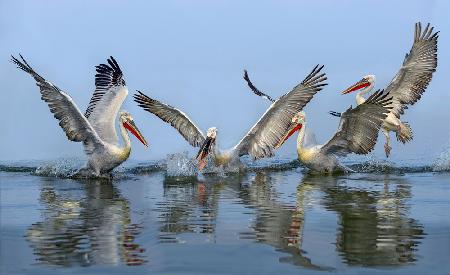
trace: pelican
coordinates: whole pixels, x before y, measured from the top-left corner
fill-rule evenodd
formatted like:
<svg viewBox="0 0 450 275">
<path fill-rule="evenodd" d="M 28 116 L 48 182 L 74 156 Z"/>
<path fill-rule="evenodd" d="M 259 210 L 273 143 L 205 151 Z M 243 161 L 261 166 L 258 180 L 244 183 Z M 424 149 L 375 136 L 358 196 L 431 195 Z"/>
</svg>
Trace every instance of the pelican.
<svg viewBox="0 0 450 275">
<path fill-rule="evenodd" d="M 420 99 L 432 78 L 433 71 L 435 72 L 437 65 L 437 50 L 438 32 L 433 32 L 433 28 L 428 24 L 422 33 L 421 23 L 416 23 L 415 28 L 414 42 L 409 54 L 406 54 L 402 66 L 388 86 L 384 91 L 393 97 L 392 106 L 393 107 L 384 122 L 381 129 L 387 141 L 384 146 L 386 155 L 388 158 L 392 148 L 390 145 L 390 131 L 396 132 L 397 139 L 404 144 L 413 139 L 413 133 L 409 123 L 400 121 L 400 117 L 408 107 L 408 105 L 413 105 Z M 346 94 L 360 90 L 356 95 L 356 101 L 359 106 L 367 100 L 363 96 L 373 90 L 376 79 L 374 75 L 366 75 L 359 81 L 342 92 L 342 94 Z"/>
<path fill-rule="evenodd" d="M 200 172 L 206 164 L 205 159 L 211 152 L 216 166 L 221 166 L 226 167 L 233 163 L 239 163 L 239 157 L 246 155 L 250 155 L 254 160 L 273 156 L 275 147 L 286 138 L 285 133 L 293 130 L 291 120 L 294 115 L 303 109 L 303 108 L 323 86 L 328 85 L 324 82 L 326 79 L 325 73 L 320 73 L 323 67 L 318 64 L 304 80 L 290 91 L 281 97 L 270 106 L 260 119 L 240 141 L 240 142 L 230 150 L 224 151 L 219 150 L 215 147 L 218 130 L 215 126 L 208 129 L 206 135 L 196 126 L 188 116 L 181 111 L 173 107 L 160 102 L 147 96 L 141 92 L 134 95 L 135 101 L 145 110 L 155 115 L 165 122 L 171 124 L 184 138 L 192 146 L 200 148 L 196 157 L 197 161 L 197 166 Z"/>
<path fill-rule="evenodd" d="M 127 130 L 137 137 L 146 147 L 149 145 L 135 124 L 133 118 L 128 112 L 119 110 L 128 92 L 122 72 L 114 58 L 110 57 L 107 64 L 101 64 L 96 67 L 95 83 L 96 87 L 87 109 L 84 115 L 69 95 L 36 73 L 20 54 L 21 61 L 12 56 L 12 61 L 17 67 L 31 75 L 40 89 L 41 99 L 46 102 L 70 141 L 83 142 L 84 150 L 88 157 L 87 165 L 72 176 L 81 177 L 101 177 L 108 176 L 111 171 L 125 161 L 129 157 L 131 150 L 131 143 Z M 124 146 L 120 146 L 115 128 L 115 121 L 119 112 L 119 123 Z"/>
<path fill-rule="evenodd" d="M 379 130 L 384 120 L 391 109 L 392 99 L 388 93 L 378 90 L 367 99 L 364 103 L 359 105 L 355 108 L 351 107 L 340 115 L 341 119 L 337 132 L 334 135 L 326 144 L 320 145 L 306 145 L 305 141 L 306 119 L 306 115 L 304 111 L 296 113 L 292 118 L 292 129 L 298 130 L 297 147 L 298 160 L 315 173 L 353 172 L 352 170 L 339 163 L 337 157 L 343 157 L 351 153 L 363 155 L 368 153 L 373 150 L 377 140 Z M 244 78 L 251 89 L 254 93 L 271 101 L 271 97 L 257 89 L 249 79 L 247 71 L 244 71 Z M 286 137 L 275 148 L 279 147 L 296 131 L 290 131 L 285 134 Z"/>
</svg>

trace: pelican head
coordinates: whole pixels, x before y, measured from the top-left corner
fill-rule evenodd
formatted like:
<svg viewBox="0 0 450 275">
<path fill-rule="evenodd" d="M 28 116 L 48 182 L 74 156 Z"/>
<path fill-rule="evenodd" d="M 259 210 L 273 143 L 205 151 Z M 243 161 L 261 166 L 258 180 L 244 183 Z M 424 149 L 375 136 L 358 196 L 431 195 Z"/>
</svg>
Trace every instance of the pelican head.
<svg viewBox="0 0 450 275">
<path fill-rule="evenodd" d="M 216 127 L 212 127 L 208 129 L 207 132 L 207 137 L 210 138 L 215 139 L 217 134 L 217 129 Z"/>
<path fill-rule="evenodd" d="M 374 85 L 376 80 L 375 75 L 367 75 L 362 78 L 362 79 L 343 91 L 342 94 L 347 94 L 364 88 L 367 90 L 368 90 L 372 89 Z"/>
<path fill-rule="evenodd" d="M 285 143 L 285 141 L 289 139 L 295 132 L 300 130 L 305 122 L 305 117 L 306 115 L 304 111 L 301 111 L 297 113 L 292 117 L 291 122 L 292 122 L 289 128 L 286 132 L 282 139 L 280 141 L 275 148 L 278 148 Z"/>
<path fill-rule="evenodd" d="M 304 111 L 301 111 L 297 113 L 293 116 L 292 121 L 292 123 L 301 124 L 303 124 L 305 121 L 306 115 Z"/>
<path fill-rule="evenodd" d="M 135 124 L 131 114 L 125 111 L 121 111 L 120 114 L 120 121 L 125 129 L 126 129 L 130 132 L 140 141 L 147 147 L 148 147 L 148 143 Z"/>
</svg>

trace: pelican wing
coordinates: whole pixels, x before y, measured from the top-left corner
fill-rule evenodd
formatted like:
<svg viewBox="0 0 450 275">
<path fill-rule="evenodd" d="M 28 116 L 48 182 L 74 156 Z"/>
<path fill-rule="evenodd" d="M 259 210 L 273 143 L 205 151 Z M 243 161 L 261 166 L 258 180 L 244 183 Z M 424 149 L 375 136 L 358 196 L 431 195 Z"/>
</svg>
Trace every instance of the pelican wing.
<svg viewBox="0 0 450 275">
<path fill-rule="evenodd" d="M 351 107 L 342 114 L 339 127 L 336 133 L 321 149 L 321 153 L 326 154 L 333 154 L 341 156 L 344 156 L 350 153 L 363 154 L 369 153 L 374 147 L 376 143 L 379 130 L 384 120 L 392 107 L 390 104 L 392 104 L 392 98 L 388 96 L 390 95 L 378 90 L 367 99 L 363 104 L 359 105 L 354 109 Z"/>
<path fill-rule="evenodd" d="M 96 67 L 95 84 L 96 88 L 85 113 L 85 116 L 102 140 L 108 143 L 114 144 L 118 144 L 118 139 L 115 126 L 116 117 L 123 102 L 128 94 L 128 90 L 121 70 L 115 59 L 111 56 L 108 60 L 108 64 L 101 64 Z"/>
<path fill-rule="evenodd" d="M 317 92 L 321 90 L 323 86 L 328 85 L 323 82 L 327 79 L 324 73 L 320 73 L 323 67 L 317 65 L 308 76 L 304 79 L 302 83 L 297 86 L 274 102 L 254 126 L 250 130 L 247 134 L 234 148 L 240 156 L 248 154 L 255 159 L 273 156 L 274 149 L 288 131 L 291 125 L 293 116 L 297 113 L 301 111 Z"/>
<path fill-rule="evenodd" d="M 249 87 L 253 92 L 255 94 L 268 100 L 272 102 L 276 102 L 275 101 L 273 98 L 266 94 L 262 92 L 255 86 L 254 85 L 251 81 L 248 75 L 248 74 L 247 70 L 244 70 L 244 74 L 243 78 L 247 83 L 247 84 Z"/>
<path fill-rule="evenodd" d="M 393 97 L 393 109 L 390 111 L 398 117 L 400 117 L 408 107 L 407 105 L 413 105 L 420 99 L 432 78 L 433 71 L 435 72 L 437 65 L 437 48 L 438 32 L 433 32 L 433 27 L 428 24 L 422 33 L 421 23 L 416 23 L 415 30 L 414 42 L 409 54 L 406 55 L 402 66 L 388 86 L 384 91 Z"/>
<path fill-rule="evenodd" d="M 40 89 L 41 97 L 48 105 L 55 118 L 59 120 L 59 125 L 61 126 L 69 140 L 77 142 L 83 142 L 87 154 L 92 154 L 95 149 L 103 147 L 103 142 L 102 142 L 94 129 L 80 111 L 70 96 L 46 80 L 34 71 L 30 65 L 25 60 L 21 55 L 22 62 L 12 56 L 12 62 L 16 64 L 19 68 L 28 73 L 36 80 L 36 84 Z"/>
<path fill-rule="evenodd" d="M 205 136 L 201 131 L 191 120 L 186 114 L 179 110 L 171 106 L 158 101 L 149 97 L 142 93 L 143 92 L 138 91 L 139 94 L 134 94 L 134 99 L 137 104 L 145 110 L 155 115 L 165 122 L 166 122 L 173 126 L 185 139 L 191 145 L 195 147 L 201 146 L 205 140 Z"/>
</svg>

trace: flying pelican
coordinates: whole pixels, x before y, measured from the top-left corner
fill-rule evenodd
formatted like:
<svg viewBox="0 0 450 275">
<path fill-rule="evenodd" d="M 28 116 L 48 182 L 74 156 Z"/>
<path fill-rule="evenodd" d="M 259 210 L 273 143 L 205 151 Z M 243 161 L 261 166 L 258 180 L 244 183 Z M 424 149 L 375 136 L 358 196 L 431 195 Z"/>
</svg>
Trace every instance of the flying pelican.
<svg viewBox="0 0 450 275">
<path fill-rule="evenodd" d="M 192 121 L 189 117 L 180 110 L 151 98 L 140 92 L 134 95 L 135 101 L 145 110 L 155 115 L 165 122 L 171 124 L 186 140 L 192 146 L 200 148 L 196 158 L 198 162 L 197 166 L 200 172 L 206 164 L 205 159 L 211 151 L 216 166 L 227 166 L 232 163 L 239 163 L 239 157 L 246 155 L 250 155 L 254 160 L 266 157 L 271 157 L 275 148 L 279 143 L 288 138 L 284 134 L 293 130 L 291 121 L 292 117 L 302 109 L 323 86 L 328 85 L 324 82 L 326 79 L 325 73 L 320 73 L 323 67 L 318 64 L 303 81 L 289 92 L 282 96 L 269 107 L 265 113 L 236 146 L 229 150 L 225 151 L 218 150 L 215 145 L 218 131 L 216 127 L 212 127 L 207 130 L 206 137 L 202 132 Z"/>
<path fill-rule="evenodd" d="M 412 129 L 408 123 L 400 121 L 400 117 L 408 107 L 408 105 L 413 105 L 420 99 L 432 78 L 433 71 L 435 72 L 437 65 L 437 48 L 438 32 L 433 32 L 433 28 L 428 24 L 422 33 L 421 23 L 416 23 L 415 28 L 414 42 L 409 54 L 406 55 L 402 66 L 388 86 L 385 90 L 385 93 L 389 93 L 393 98 L 392 108 L 384 122 L 381 129 L 385 136 L 386 142 L 384 146 L 386 155 L 388 158 L 391 150 L 389 132 L 392 131 L 396 132 L 397 139 L 404 144 L 412 140 L 413 136 Z M 356 97 L 356 101 L 358 105 L 365 102 L 364 95 L 370 92 L 373 88 L 375 84 L 375 75 L 366 75 L 359 81 L 342 92 L 342 94 L 346 94 L 360 90 Z"/>
<path fill-rule="evenodd" d="M 392 98 L 387 96 L 390 94 L 378 90 L 363 103 L 354 108 L 350 107 L 344 113 L 340 115 L 341 119 L 338 129 L 334 136 L 325 144 L 308 146 L 305 143 L 306 115 L 304 111 L 296 113 L 292 118 L 292 124 L 291 129 L 299 130 L 297 141 L 297 152 L 300 162 L 313 171 L 319 173 L 347 172 L 351 172 L 350 169 L 339 163 L 337 157 L 342 157 L 352 153 L 363 155 L 369 153 L 375 146 L 378 136 L 379 130 L 384 120 L 392 107 L 388 107 L 392 102 Z M 244 71 L 244 78 L 251 89 L 254 93 L 269 100 L 271 98 L 256 88 L 250 80 L 246 71 Z M 286 138 L 275 147 L 280 147 L 295 131 L 286 132 Z"/>
<path fill-rule="evenodd" d="M 84 116 L 69 95 L 37 74 L 21 55 L 21 61 L 12 56 L 12 61 L 19 68 L 31 75 L 40 89 L 41 97 L 49 106 L 50 110 L 58 120 L 68 139 L 77 142 L 83 142 L 85 152 L 89 158 L 85 167 L 80 170 L 72 176 L 85 177 L 91 176 L 98 177 L 109 176 L 110 172 L 129 157 L 131 149 L 131 142 L 127 130 L 137 137 L 147 147 L 149 145 L 136 126 L 131 115 L 125 111 L 121 111 L 119 117 L 119 123 L 124 146 L 120 147 L 115 128 L 115 121 L 120 108 L 128 92 L 122 72 L 114 58 L 110 57 L 107 64 L 101 64 L 96 67 L 95 83 L 96 87 Z"/>
</svg>

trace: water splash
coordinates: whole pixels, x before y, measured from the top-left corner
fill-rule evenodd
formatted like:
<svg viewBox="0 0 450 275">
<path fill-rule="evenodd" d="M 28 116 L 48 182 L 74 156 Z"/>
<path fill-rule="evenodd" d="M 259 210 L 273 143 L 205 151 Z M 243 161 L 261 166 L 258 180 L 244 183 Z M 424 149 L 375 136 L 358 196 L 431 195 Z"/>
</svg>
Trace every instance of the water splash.
<svg viewBox="0 0 450 275">
<path fill-rule="evenodd" d="M 394 162 L 383 159 L 379 159 L 372 155 L 361 157 L 348 159 L 342 163 L 357 173 L 376 173 L 393 174 L 450 171 L 450 148 L 442 153 L 438 160 L 434 161 L 424 162 L 419 159 L 398 162 Z M 113 179 L 121 179 L 131 177 L 138 175 L 146 175 L 159 172 L 166 172 L 167 177 L 197 177 L 198 171 L 195 166 L 193 157 L 186 152 L 167 155 L 166 159 L 155 161 L 138 161 L 128 160 L 122 165 L 116 168 L 113 172 Z M 308 171 L 296 158 L 272 158 L 254 161 L 249 157 L 242 157 L 241 162 L 231 163 L 226 167 L 216 167 L 213 159 L 210 155 L 207 159 L 207 165 L 200 174 L 213 174 L 217 176 L 227 176 L 231 174 L 261 171 L 281 171 L 294 169 L 298 169 L 298 173 L 304 173 Z M 68 178 L 85 164 L 84 160 L 76 158 L 70 158 L 66 159 L 59 159 L 51 161 L 36 161 L 0 162 L 0 172 L 23 173 L 28 173 L 39 176 L 50 177 Z"/>
<path fill-rule="evenodd" d="M 191 157 L 188 156 L 188 152 L 181 153 L 171 154 L 167 156 L 166 165 L 166 170 L 167 176 L 172 177 L 193 177 L 199 174 L 197 167 L 195 165 L 195 160 Z M 238 173 L 246 170 L 245 160 L 244 158 L 243 162 L 237 161 L 232 161 L 225 166 L 216 166 L 213 155 L 208 155 L 205 160 L 206 161 L 206 165 L 200 174 L 214 174 L 220 176 L 225 176 L 230 173 Z"/>
<path fill-rule="evenodd" d="M 66 178 L 74 173 L 79 170 L 79 168 L 83 166 L 84 162 L 82 159 L 76 158 L 65 158 L 63 159 L 58 159 L 53 161 L 49 161 L 38 167 L 36 169 L 32 174 L 40 176 L 57 177 Z"/>
<path fill-rule="evenodd" d="M 145 175 L 157 172 L 166 171 L 167 166 L 165 160 L 158 160 L 158 161 L 136 162 L 132 161 L 128 161 L 123 164 L 115 169 L 113 172 L 114 175 L 121 175 L 119 174 L 128 175 Z"/>
<path fill-rule="evenodd" d="M 433 164 L 433 171 L 439 172 L 440 171 L 450 171 L 450 146 L 446 146 L 448 147 L 444 150 Z"/>
<path fill-rule="evenodd" d="M 348 167 L 356 172 L 363 173 L 375 173 L 392 174 L 415 173 L 420 173 L 429 172 L 433 171 L 432 166 L 425 163 L 421 163 L 421 160 L 417 160 L 403 161 L 399 165 L 392 161 L 384 159 L 379 159 L 373 155 L 369 154 L 362 160 L 345 163 Z"/>
<path fill-rule="evenodd" d="M 395 169 L 395 164 L 392 162 L 387 160 L 381 159 L 376 158 L 374 155 L 370 154 L 365 156 L 365 160 L 361 162 L 353 163 L 349 164 L 348 167 L 357 172 L 374 173 L 386 173 L 393 172 Z"/>
<path fill-rule="evenodd" d="M 202 174 L 214 174 L 218 176 L 224 177 L 229 173 L 238 173 L 245 170 L 245 169 L 244 165 L 240 162 L 231 162 L 226 166 L 216 166 L 214 165 L 214 161 L 211 156 L 211 158 L 207 160 L 209 161 L 208 162 L 205 168 L 202 172 Z"/>
<path fill-rule="evenodd" d="M 283 159 L 276 158 L 259 160 L 255 162 L 254 162 L 249 158 L 245 159 L 243 159 L 243 164 L 244 162 L 246 169 L 244 170 L 249 171 L 281 171 L 294 169 L 302 167 L 302 165 L 298 159 L 287 159 L 283 158 Z"/>
<path fill-rule="evenodd" d="M 197 175 L 197 170 L 192 160 L 188 155 L 188 152 L 179 153 L 171 154 L 167 156 L 166 165 L 166 170 L 167 176 L 172 177 L 191 177 Z"/>
</svg>

